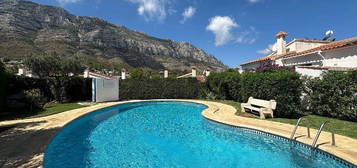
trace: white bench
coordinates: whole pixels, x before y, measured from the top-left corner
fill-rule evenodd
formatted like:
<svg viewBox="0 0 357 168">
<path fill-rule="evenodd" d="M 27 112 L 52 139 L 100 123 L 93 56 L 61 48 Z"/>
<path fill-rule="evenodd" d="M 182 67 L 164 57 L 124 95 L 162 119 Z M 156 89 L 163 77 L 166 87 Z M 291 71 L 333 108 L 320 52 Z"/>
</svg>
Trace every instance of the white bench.
<svg viewBox="0 0 357 168">
<path fill-rule="evenodd" d="M 273 117 L 273 110 L 275 110 L 277 104 L 275 100 L 265 101 L 267 100 L 256 99 L 252 97 L 250 97 L 247 103 L 243 103 L 241 104 L 241 108 L 242 112 L 245 112 L 247 108 L 248 109 L 253 113 L 259 113 L 261 119 L 265 119 L 266 117 L 266 115 L 270 115 L 272 119 Z"/>
</svg>

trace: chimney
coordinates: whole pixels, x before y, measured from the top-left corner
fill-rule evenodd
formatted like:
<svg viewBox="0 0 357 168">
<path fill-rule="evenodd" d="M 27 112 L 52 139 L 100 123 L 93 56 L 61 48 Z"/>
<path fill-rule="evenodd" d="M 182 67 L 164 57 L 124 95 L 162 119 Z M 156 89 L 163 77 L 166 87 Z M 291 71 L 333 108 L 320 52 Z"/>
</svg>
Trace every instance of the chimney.
<svg viewBox="0 0 357 168">
<path fill-rule="evenodd" d="M 85 69 L 84 74 L 84 78 L 89 78 L 89 69 Z"/>
<path fill-rule="evenodd" d="M 22 76 L 20 75 L 26 75 L 27 73 L 25 68 L 19 68 L 18 71 L 18 75 Z"/>
<path fill-rule="evenodd" d="M 126 71 L 127 73 L 126 69 L 123 68 L 121 71 L 121 79 L 124 80 L 126 79 Z"/>
<path fill-rule="evenodd" d="M 205 74 L 205 75 L 207 78 L 210 74 L 210 69 L 208 69 L 210 68 L 206 69 Z"/>
<path fill-rule="evenodd" d="M 286 32 L 282 32 L 282 31 L 276 34 L 277 40 L 276 45 L 277 51 L 277 55 L 285 54 L 286 52 L 286 39 L 285 39 L 288 34 Z"/>
<path fill-rule="evenodd" d="M 197 75 L 197 71 L 195 66 L 192 66 L 192 77 L 196 77 Z"/>
<path fill-rule="evenodd" d="M 164 70 L 164 78 L 168 78 L 169 74 L 168 70 Z"/>
</svg>

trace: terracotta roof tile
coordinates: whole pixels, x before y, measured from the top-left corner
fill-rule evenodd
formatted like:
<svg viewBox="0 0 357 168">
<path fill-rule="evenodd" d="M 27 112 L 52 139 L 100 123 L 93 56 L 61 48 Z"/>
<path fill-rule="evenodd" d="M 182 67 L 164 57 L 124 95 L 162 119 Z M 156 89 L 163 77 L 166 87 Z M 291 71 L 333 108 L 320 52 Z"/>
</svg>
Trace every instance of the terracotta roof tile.
<svg viewBox="0 0 357 168">
<path fill-rule="evenodd" d="M 320 51 L 324 51 L 336 49 L 350 46 L 355 45 L 357 44 L 357 37 L 352 37 L 354 38 L 351 38 L 334 42 L 329 43 L 321 46 L 300 52 L 294 54 L 290 54 L 279 56 L 285 58 L 286 58 L 309 53 Z"/>
<path fill-rule="evenodd" d="M 301 55 L 319 51 L 324 51 L 336 49 L 350 46 L 357 45 L 357 37 L 352 37 L 354 38 L 351 38 L 334 42 L 329 43 L 321 46 L 306 50 L 299 52 L 289 52 L 285 54 L 281 55 L 277 55 L 264 57 L 254 60 L 241 64 L 242 65 L 250 64 L 252 63 L 259 62 L 272 59 L 279 58 L 286 58 Z"/>
<path fill-rule="evenodd" d="M 89 72 L 89 75 L 96 76 L 97 77 L 109 79 L 114 79 L 119 77 L 117 76 L 111 76 L 103 74 L 101 74 L 93 72 Z"/>
<path fill-rule="evenodd" d="M 259 58 L 248 62 L 242 63 L 241 65 L 251 64 L 252 63 L 264 61 L 269 60 L 283 56 L 283 55 L 269 55 L 269 56 Z M 294 51 L 290 52 L 289 52 L 285 54 L 284 55 L 290 54 L 297 53 Z"/>
</svg>

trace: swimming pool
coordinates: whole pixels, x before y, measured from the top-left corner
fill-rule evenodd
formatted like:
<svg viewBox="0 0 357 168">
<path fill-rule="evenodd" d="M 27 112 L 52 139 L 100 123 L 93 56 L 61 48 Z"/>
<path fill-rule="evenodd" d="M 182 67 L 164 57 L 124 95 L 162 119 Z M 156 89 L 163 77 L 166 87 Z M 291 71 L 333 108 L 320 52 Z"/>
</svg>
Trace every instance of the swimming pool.
<svg viewBox="0 0 357 168">
<path fill-rule="evenodd" d="M 354 166 L 321 151 L 313 150 L 301 144 L 252 130 L 232 127 L 211 122 L 203 118 L 201 113 L 207 106 L 194 103 L 167 101 L 160 102 L 152 101 L 123 104 L 98 110 L 82 117 L 68 124 L 57 134 L 49 145 L 45 154 L 44 167 L 49 168 L 89 167 L 94 168 L 142 167 L 162 168 L 167 167 L 221 168 L 240 167 L 311 167 L 315 168 L 338 167 L 349 167 Z"/>
</svg>

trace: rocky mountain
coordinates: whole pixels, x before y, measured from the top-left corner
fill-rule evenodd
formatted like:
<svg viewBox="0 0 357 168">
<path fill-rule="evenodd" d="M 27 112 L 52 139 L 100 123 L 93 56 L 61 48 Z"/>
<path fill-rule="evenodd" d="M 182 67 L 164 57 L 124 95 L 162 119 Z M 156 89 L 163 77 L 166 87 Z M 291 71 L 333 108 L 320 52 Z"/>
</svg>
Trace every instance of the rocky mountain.
<svg viewBox="0 0 357 168">
<path fill-rule="evenodd" d="M 98 18 L 72 15 L 62 8 L 38 4 L 33 2 L 22 0 L 0 0 L 0 57 L 11 58 L 22 58 L 32 54 L 40 54 L 46 52 L 55 52 L 65 55 L 80 55 L 88 58 L 105 60 L 121 64 L 125 64 L 131 67 L 142 67 L 157 70 L 165 68 L 173 70 L 186 70 L 194 65 L 200 67 L 209 67 L 215 70 L 220 70 L 228 68 L 213 56 L 194 46 L 186 42 L 176 42 L 171 40 L 156 38 L 137 31 L 130 30 L 126 27 L 112 24 Z"/>
</svg>

